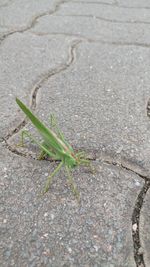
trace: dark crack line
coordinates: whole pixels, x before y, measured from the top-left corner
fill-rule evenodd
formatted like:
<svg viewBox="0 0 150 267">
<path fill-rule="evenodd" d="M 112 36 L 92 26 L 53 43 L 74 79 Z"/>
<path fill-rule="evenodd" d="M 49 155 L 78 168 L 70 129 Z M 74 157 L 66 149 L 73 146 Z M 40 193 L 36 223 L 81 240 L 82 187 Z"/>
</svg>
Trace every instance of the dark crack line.
<svg viewBox="0 0 150 267">
<path fill-rule="evenodd" d="M 65 3 L 69 1 L 65 0 L 62 0 L 64 1 L 61 1 L 56 4 L 54 9 L 52 11 L 52 9 L 48 11 L 44 12 L 40 14 L 39 14 L 33 18 L 32 19 L 27 26 L 22 28 L 10 31 L 2 35 L 2 37 L 0 39 L 0 46 L 4 40 L 8 37 L 16 33 L 23 33 L 33 28 L 37 22 L 39 18 L 49 15 L 52 15 L 59 10 L 60 6 Z"/>
<path fill-rule="evenodd" d="M 65 15 L 57 14 L 59 15 L 53 15 L 56 17 L 77 17 L 86 18 L 90 18 L 95 20 L 96 19 L 100 21 L 111 22 L 109 23 L 125 24 L 147 24 L 145 25 L 150 24 L 150 22 L 142 21 L 135 21 L 137 20 L 129 21 L 123 21 L 119 20 L 109 19 L 102 17 L 94 15 L 85 15 L 87 14 L 82 15 L 70 14 L 71 15 L 67 14 L 63 14 Z"/>
<path fill-rule="evenodd" d="M 147 116 L 150 117 L 150 98 L 147 103 L 147 107 L 146 108 L 147 112 Z"/>
<path fill-rule="evenodd" d="M 89 5 L 91 4 L 104 5 L 113 7 L 118 8 L 133 9 L 148 9 L 149 11 L 150 7 L 146 6 L 148 7 L 144 6 L 146 7 L 142 6 L 144 7 L 140 6 L 142 7 L 138 6 L 140 7 L 136 6 L 127 6 L 121 5 L 116 2 L 112 3 L 99 2 L 93 1 L 87 1 L 89 2 L 83 1 L 72 1 L 67 3 L 74 3 L 85 4 L 89 4 Z"/>
<path fill-rule="evenodd" d="M 52 36 L 54 35 L 71 37 L 78 38 L 83 41 L 91 43 L 98 43 L 106 45 L 124 46 L 132 46 L 139 47 L 150 48 L 150 44 L 146 43 L 134 42 L 126 42 L 122 41 L 124 42 L 112 41 L 104 41 L 100 39 L 94 39 L 86 37 L 85 36 L 80 34 L 76 34 L 61 32 L 53 32 L 49 33 L 43 32 L 36 32 L 30 31 L 28 32 L 34 35 L 41 36 L 48 36 L 46 35 Z"/>
<path fill-rule="evenodd" d="M 134 169 L 127 166 L 123 163 L 121 162 L 120 164 L 117 160 L 116 162 L 112 157 L 112 160 L 103 160 L 103 162 L 107 164 L 116 166 L 120 167 L 125 170 L 133 173 L 136 175 L 137 175 L 141 178 L 145 180 L 146 179 L 150 180 L 148 179 L 150 179 L 148 176 L 143 175 L 140 173 L 134 170 Z"/>
<path fill-rule="evenodd" d="M 116 166 L 116 165 L 122 168 L 135 174 L 141 178 L 144 179 L 144 185 L 141 190 L 136 200 L 132 214 L 132 231 L 133 247 L 134 257 L 136 265 L 136 267 L 146 267 L 144 260 L 143 254 L 143 250 L 141 253 L 140 250 L 142 248 L 140 238 L 140 217 L 141 211 L 144 201 L 145 197 L 147 192 L 150 187 L 150 177 L 142 175 L 136 171 L 132 169 L 131 169 L 123 164 L 119 164 L 116 162 L 106 160 L 102 161 L 105 162 L 107 164 Z M 134 224 L 136 228 L 135 230 L 134 228 Z"/>
<path fill-rule="evenodd" d="M 136 200 L 134 208 L 132 215 L 132 233 L 134 252 L 134 256 L 135 262 L 137 267 L 146 267 L 143 254 L 143 250 L 141 245 L 140 234 L 140 216 L 141 210 L 143 206 L 144 201 L 146 194 L 150 187 L 150 180 L 145 177 L 142 177 L 146 179 L 145 180 L 144 186 L 142 188 Z M 150 100 L 148 100 L 147 107 L 147 116 L 149 117 L 150 104 Z M 142 249 L 141 251 L 139 250 Z M 135 229 L 134 227 L 135 225 Z"/>
<path fill-rule="evenodd" d="M 141 247 L 140 234 L 140 214 L 144 201 L 145 197 L 147 192 L 150 187 L 150 181 L 146 180 L 145 179 L 145 183 L 140 192 L 136 200 L 136 201 L 132 215 L 132 234 L 134 250 L 134 257 L 136 264 L 137 267 L 143 266 L 141 267 L 146 267 L 144 260 L 143 254 L 144 253 L 140 252 Z M 135 231 L 133 225 L 136 225 L 137 229 Z"/>
<path fill-rule="evenodd" d="M 75 0 L 67 2 L 69 3 L 73 4 L 71 3 L 85 4 L 96 4 L 101 5 L 112 6 L 116 6 L 116 5 L 115 1 L 114 3 L 100 2 L 92 1 L 85 2 L 87 1 L 73 1 Z"/>
</svg>

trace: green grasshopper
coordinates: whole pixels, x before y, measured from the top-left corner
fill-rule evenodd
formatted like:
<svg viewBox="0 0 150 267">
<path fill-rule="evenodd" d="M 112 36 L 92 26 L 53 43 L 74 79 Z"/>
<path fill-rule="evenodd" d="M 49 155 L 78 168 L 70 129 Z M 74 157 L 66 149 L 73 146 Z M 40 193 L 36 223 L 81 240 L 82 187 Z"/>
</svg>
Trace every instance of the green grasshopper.
<svg viewBox="0 0 150 267">
<path fill-rule="evenodd" d="M 26 130 L 22 131 L 21 138 L 21 144 L 23 147 L 24 137 L 27 136 L 31 140 L 38 145 L 41 151 L 41 153 L 39 159 L 44 159 L 46 155 L 47 156 L 56 161 L 60 161 L 60 162 L 56 168 L 48 178 L 46 182 L 46 184 L 43 193 L 47 192 L 49 189 L 52 179 L 61 168 L 63 165 L 65 166 L 71 188 L 73 192 L 77 197 L 79 200 L 79 193 L 77 189 L 77 187 L 73 180 L 71 172 L 72 169 L 77 166 L 82 165 L 90 166 L 90 162 L 87 158 L 86 160 L 84 153 L 82 152 L 75 153 L 72 147 L 65 139 L 63 135 L 56 126 L 56 122 L 55 124 L 53 119 L 52 121 L 53 123 L 52 127 L 55 127 L 57 131 L 57 135 L 52 129 L 47 128 L 31 111 L 30 109 L 17 98 L 16 97 L 16 101 L 19 106 L 26 115 L 31 121 L 36 128 L 43 139 L 43 141 L 39 142 L 27 131 Z"/>
</svg>

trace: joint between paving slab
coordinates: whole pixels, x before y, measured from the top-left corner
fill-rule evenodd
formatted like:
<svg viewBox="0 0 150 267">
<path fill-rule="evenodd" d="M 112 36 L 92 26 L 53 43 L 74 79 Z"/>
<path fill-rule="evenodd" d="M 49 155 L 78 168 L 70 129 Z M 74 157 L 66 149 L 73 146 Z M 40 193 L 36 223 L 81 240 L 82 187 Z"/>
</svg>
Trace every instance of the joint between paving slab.
<svg viewBox="0 0 150 267">
<path fill-rule="evenodd" d="M 102 21 L 113 23 L 122 24 L 150 24 L 150 22 L 146 21 L 148 22 L 144 21 L 138 21 L 134 20 L 130 21 L 125 21 L 110 19 L 98 16 L 92 15 L 85 15 L 87 14 L 81 15 L 74 15 L 76 14 L 72 15 L 74 14 L 70 15 L 72 14 L 68 15 L 70 14 L 64 15 L 59 14 L 57 15 L 53 15 L 56 17 L 77 17 L 86 18 L 90 18 L 95 20 L 96 19 Z"/>
<path fill-rule="evenodd" d="M 132 233 L 134 252 L 134 256 L 135 262 L 137 267 L 146 267 L 144 260 L 144 255 L 143 257 L 144 252 L 141 246 L 140 237 L 140 214 L 144 201 L 144 197 L 145 199 L 146 194 L 150 187 L 150 181 L 146 180 L 145 179 L 145 183 L 140 192 L 135 203 L 135 204 L 132 215 Z"/>
<path fill-rule="evenodd" d="M 144 6 L 146 7 L 143 6 L 143 7 L 138 6 L 140 7 L 136 6 L 127 6 L 121 5 L 116 2 L 112 3 L 99 2 L 98 0 L 98 2 L 94 1 L 89 1 L 87 2 L 83 0 L 84 1 L 73 1 L 73 3 L 86 4 L 92 4 L 103 5 L 115 7 L 119 8 L 132 9 L 150 9 L 150 7 L 146 6 L 148 7 Z M 71 1 L 70 3 L 72 3 Z"/>
<path fill-rule="evenodd" d="M 150 48 L 150 44 L 146 43 L 132 42 L 122 42 L 110 41 L 106 41 L 99 39 L 94 39 L 86 37 L 80 34 L 73 34 L 62 32 L 51 32 L 53 33 L 45 32 L 36 32 L 30 31 L 28 32 L 36 36 L 62 36 L 78 38 L 78 40 L 87 42 L 92 43 L 97 43 L 105 45 L 123 46 L 133 46 L 137 47 Z"/>
</svg>

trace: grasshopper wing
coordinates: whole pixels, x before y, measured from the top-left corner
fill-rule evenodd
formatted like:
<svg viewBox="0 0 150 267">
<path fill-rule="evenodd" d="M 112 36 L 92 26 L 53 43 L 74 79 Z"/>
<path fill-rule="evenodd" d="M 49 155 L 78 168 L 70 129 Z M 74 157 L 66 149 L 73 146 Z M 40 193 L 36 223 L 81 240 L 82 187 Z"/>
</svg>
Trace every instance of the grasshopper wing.
<svg viewBox="0 0 150 267">
<path fill-rule="evenodd" d="M 35 115 L 31 112 L 29 108 L 27 108 L 25 104 L 24 104 L 17 98 L 16 97 L 16 101 L 19 106 L 26 115 L 31 121 L 33 124 L 37 129 L 47 145 L 47 146 L 51 147 L 55 150 L 63 154 L 63 152 L 68 151 L 69 149 L 65 143 L 57 137 L 57 135 L 51 130 L 46 127 Z"/>
</svg>

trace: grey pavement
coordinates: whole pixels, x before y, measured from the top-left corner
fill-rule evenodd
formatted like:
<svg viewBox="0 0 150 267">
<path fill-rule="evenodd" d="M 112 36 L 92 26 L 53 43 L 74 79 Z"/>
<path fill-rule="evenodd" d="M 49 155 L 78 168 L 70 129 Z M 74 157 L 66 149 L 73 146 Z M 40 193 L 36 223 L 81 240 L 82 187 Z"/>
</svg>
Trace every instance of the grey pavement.
<svg viewBox="0 0 150 267">
<path fill-rule="evenodd" d="M 0 4 L 0 85 L 1 89 L 0 106 L 1 122 L 0 141 L 1 159 L 0 164 L 1 210 L 0 266 L 6 267 L 13 266 L 21 267 L 28 266 L 47 267 L 52 266 L 123 267 L 150 267 L 150 218 L 149 214 L 150 160 L 150 122 L 148 102 L 150 98 L 150 5 L 148 0 L 125 1 L 121 0 L 80 0 L 71 1 L 3 0 Z M 48 175 L 56 167 L 57 163 L 44 160 L 37 160 L 38 152 L 37 146 L 33 145 L 27 139 L 25 148 L 16 147 L 22 129 L 27 129 L 38 138 L 38 134 L 29 122 L 24 121 L 24 116 L 15 103 L 16 96 L 23 100 L 48 126 L 51 112 L 56 115 L 60 127 L 67 139 L 75 149 L 85 151 L 95 169 L 93 174 L 86 168 L 81 167 L 74 170 L 73 175 L 81 195 L 81 203 L 77 202 L 69 187 L 64 169 L 55 177 L 49 192 L 40 198 L 39 194 L 43 188 Z"/>
</svg>

